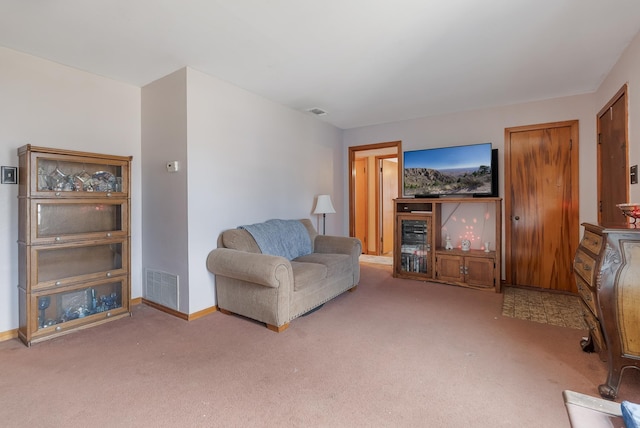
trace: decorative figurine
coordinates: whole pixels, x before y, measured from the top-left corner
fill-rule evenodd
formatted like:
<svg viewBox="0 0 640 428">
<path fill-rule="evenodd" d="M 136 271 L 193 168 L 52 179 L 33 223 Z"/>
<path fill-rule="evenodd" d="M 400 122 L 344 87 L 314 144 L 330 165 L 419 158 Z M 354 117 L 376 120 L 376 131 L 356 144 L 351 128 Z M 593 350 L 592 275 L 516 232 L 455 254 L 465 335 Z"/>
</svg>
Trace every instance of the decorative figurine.
<svg viewBox="0 0 640 428">
<path fill-rule="evenodd" d="M 445 249 L 448 250 L 452 250 L 453 248 L 453 247 L 450 236 L 448 235 L 446 235 L 445 241 Z"/>
<path fill-rule="evenodd" d="M 39 320 L 39 324 L 40 328 L 44 328 L 46 326 L 45 313 L 46 309 L 50 306 L 51 300 L 50 296 L 43 296 L 38 298 L 38 308 L 40 312 Z"/>
</svg>

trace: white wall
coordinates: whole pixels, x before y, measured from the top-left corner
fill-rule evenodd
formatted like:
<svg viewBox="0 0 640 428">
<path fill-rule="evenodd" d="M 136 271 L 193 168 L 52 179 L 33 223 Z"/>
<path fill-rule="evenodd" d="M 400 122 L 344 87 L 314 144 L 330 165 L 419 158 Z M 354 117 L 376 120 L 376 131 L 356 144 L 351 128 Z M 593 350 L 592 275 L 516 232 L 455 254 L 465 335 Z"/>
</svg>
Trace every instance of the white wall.
<svg viewBox="0 0 640 428">
<path fill-rule="evenodd" d="M 188 309 L 180 305 L 180 311 L 191 314 L 215 305 L 214 276 L 207 271 L 205 263 L 209 251 L 217 246 L 217 236 L 225 229 L 274 218 L 316 218 L 312 214 L 315 195 L 323 193 L 332 194 L 337 212 L 344 212 L 342 177 L 346 170 L 342 160 L 341 131 L 306 114 L 289 109 L 198 71 L 185 68 L 142 89 L 143 109 L 144 237 L 145 267 L 152 263 L 154 268 L 174 273 L 187 272 L 188 292 Z M 347 226 L 339 215 L 327 220 L 327 233 L 345 234 Z M 156 168 L 172 156 L 181 161 L 181 173 L 169 174 Z M 147 119 L 156 119 L 152 126 Z M 186 92 L 186 110 L 183 104 Z M 181 286 L 186 283 L 181 276 Z"/>
<path fill-rule="evenodd" d="M 596 109 L 594 116 L 604 107 L 624 84 L 628 83 L 627 95 L 628 109 L 629 164 L 630 166 L 640 164 L 640 143 L 638 140 L 640 137 L 640 32 L 625 51 L 621 58 L 609 74 L 596 93 Z M 640 202 L 640 185 L 636 184 L 630 186 L 629 202 Z"/>
<path fill-rule="evenodd" d="M 640 135 L 640 32 L 626 50 L 595 93 L 502 107 L 485 109 L 358 128 L 344 131 L 344 158 L 348 157 L 348 147 L 400 139 L 404 150 L 409 150 L 428 147 L 491 142 L 500 150 L 500 195 L 504 198 L 504 129 L 510 127 L 579 119 L 579 144 L 580 222 L 597 222 L 597 130 L 596 115 L 624 84 L 628 82 L 628 93 L 629 159 L 630 165 L 640 164 L 640 144 L 637 140 Z M 630 185 L 630 202 L 640 202 L 640 185 Z M 348 177 L 344 176 L 344 186 L 348 186 Z"/>
<path fill-rule="evenodd" d="M 345 159 L 348 155 L 348 147 L 387 141 L 401 140 L 403 151 L 432 147 L 492 142 L 494 147 L 499 149 L 500 196 L 504 197 L 504 132 L 506 128 L 535 124 L 579 119 L 579 136 L 580 194 L 580 211 L 581 221 L 595 221 L 597 217 L 595 198 L 593 190 L 597 184 L 594 170 L 596 159 L 596 128 L 594 100 L 594 94 L 587 94 L 544 101 L 423 118 L 378 125 L 352 129 L 344 131 Z M 344 186 L 348 186 L 348 177 L 344 176 Z"/>
<path fill-rule="evenodd" d="M 142 162 L 143 206 L 142 211 L 143 221 L 143 269 L 148 268 L 178 275 L 179 279 L 179 312 L 188 313 L 189 302 L 188 229 L 187 218 L 188 212 L 187 173 L 188 169 L 187 148 L 187 76 L 186 69 L 182 69 L 142 87 Z M 179 168 L 178 172 L 167 172 L 166 165 L 168 161 L 178 161 Z"/>
<path fill-rule="evenodd" d="M 204 267 L 205 254 L 215 246 L 217 235 L 226 228 L 276 217 L 291 218 L 310 217 L 316 194 L 331 193 L 337 214 L 327 216 L 327 234 L 348 234 L 347 147 L 401 139 L 404 150 L 426 147 L 490 141 L 503 152 L 505 127 L 578 119 L 580 123 L 580 221 L 596 221 L 596 112 L 628 81 L 630 164 L 640 163 L 640 148 L 633 138 L 640 134 L 640 85 L 636 84 L 640 71 L 640 34 L 631 44 L 596 93 L 504 107 L 417 119 L 341 131 L 305 114 L 290 110 L 192 69 L 181 70 L 144 88 L 144 102 L 157 102 L 147 120 L 170 120 L 145 129 L 144 160 L 145 180 L 142 188 L 141 89 L 0 47 L 0 165 L 17 166 L 16 149 L 25 144 L 132 156 L 132 297 L 142 296 L 142 219 L 145 218 L 145 259 L 157 269 L 184 272 L 190 298 L 187 310 L 190 314 L 214 304 L 213 277 Z M 0 279 L 0 333 L 17 328 L 17 185 L 0 185 Z M 167 160 L 181 160 L 182 172 L 170 176 L 163 167 Z M 156 235 L 163 215 L 169 215 L 170 233 Z M 631 201 L 640 201 L 640 186 L 631 186 Z M 503 166 L 501 162 L 501 192 L 504 196 Z M 180 202 L 175 206 L 167 205 L 167 199 Z M 142 212 L 142 194 L 148 207 Z"/>
<path fill-rule="evenodd" d="M 141 294 L 141 267 L 140 103 L 140 89 L 135 87 L 4 48 L 0 47 L 0 165 L 17 166 L 16 149 L 24 144 L 127 156 L 133 156 L 132 173 L 132 241 L 131 245 L 132 267 L 132 295 L 138 298 Z M 0 333 L 18 329 L 18 305 L 17 232 L 18 224 L 17 185 L 1 184 L 0 190 L 0 285 Z"/>
</svg>

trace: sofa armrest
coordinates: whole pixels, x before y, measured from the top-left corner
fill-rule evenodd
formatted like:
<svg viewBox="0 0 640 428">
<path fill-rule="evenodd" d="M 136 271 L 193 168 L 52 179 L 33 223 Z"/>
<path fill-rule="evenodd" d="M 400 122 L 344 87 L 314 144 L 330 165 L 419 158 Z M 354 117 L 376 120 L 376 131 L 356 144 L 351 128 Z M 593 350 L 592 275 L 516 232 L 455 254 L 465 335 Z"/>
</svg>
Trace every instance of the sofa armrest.
<svg viewBox="0 0 640 428">
<path fill-rule="evenodd" d="M 339 236 L 321 235 L 317 235 L 314 244 L 314 252 L 319 253 L 326 253 L 345 254 L 359 257 L 362 252 L 362 248 L 360 240 L 356 238 Z"/>
<path fill-rule="evenodd" d="M 207 269 L 214 274 L 262 285 L 267 287 L 278 288 L 283 281 L 292 280 L 293 276 L 290 262 L 284 257 L 268 255 L 259 253 L 254 253 L 224 248 L 218 248 L 211 251 L 207 258 Z"/>
</svg>

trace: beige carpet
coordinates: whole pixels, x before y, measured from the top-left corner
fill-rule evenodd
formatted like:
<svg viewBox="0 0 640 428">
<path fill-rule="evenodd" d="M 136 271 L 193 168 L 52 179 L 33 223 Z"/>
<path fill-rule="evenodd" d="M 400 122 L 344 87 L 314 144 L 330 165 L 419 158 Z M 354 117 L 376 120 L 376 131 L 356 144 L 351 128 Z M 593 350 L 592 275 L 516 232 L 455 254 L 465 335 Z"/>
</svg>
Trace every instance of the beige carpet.
<svg viewBox="0 0 640 428">
<path fill-rule="evenodd" d="M 569 423 L 561 395 L 564 389 L 597 396 L 597 386 L 606 379 L 606 366 L 595 353 L 584 353 L 579 344 L 584 331 L 501 317 L 503 294 L 391 277 L 392 267 L 362 262 L 360 285 L 355 292 L 342 294 L 308 316 L 297 319 L 281 334 L 244 318 L 216 313 L 188 322 L 140 304 L 133 308 L 133 316 L 27 347 L 15 339 L 0 343 L 0 424 L 5 427 L 163 427 L 340 428 L 378 427 L 569 428 Z M 640 402 L 640 370 L 625 370 L 618 399 Z"/>
<path fill-rule="evenodd" d="M 542 291 L 513 287 L 505 287 L 502 311 L 503 316 L 559 326 L 564 327 L 586 330 L 587 328 L 583 317 L 580 299 L 577 295 L 570 295 L 546 291 Z"/>
</svg>

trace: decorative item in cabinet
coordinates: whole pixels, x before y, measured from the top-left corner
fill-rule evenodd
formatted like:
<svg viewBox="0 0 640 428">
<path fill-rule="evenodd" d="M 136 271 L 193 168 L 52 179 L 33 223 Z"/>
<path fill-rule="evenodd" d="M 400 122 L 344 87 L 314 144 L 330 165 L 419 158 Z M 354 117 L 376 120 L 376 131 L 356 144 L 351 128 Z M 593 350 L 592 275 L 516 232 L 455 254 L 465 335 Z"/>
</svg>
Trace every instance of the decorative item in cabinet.
<svg viewBox="0 0 640 428">
<path fill-rule="evenodd" d="M 131 157 L 118 156 L 39 147 L 27 145 L 18 149 L 19 163 L 19 222 L 18 245 L 19 273 L 19 337 L 27 345 L 101 323 L 130 315 L 130 169 Z"/>
</svg>

